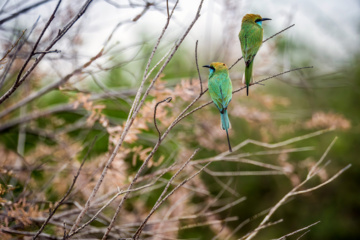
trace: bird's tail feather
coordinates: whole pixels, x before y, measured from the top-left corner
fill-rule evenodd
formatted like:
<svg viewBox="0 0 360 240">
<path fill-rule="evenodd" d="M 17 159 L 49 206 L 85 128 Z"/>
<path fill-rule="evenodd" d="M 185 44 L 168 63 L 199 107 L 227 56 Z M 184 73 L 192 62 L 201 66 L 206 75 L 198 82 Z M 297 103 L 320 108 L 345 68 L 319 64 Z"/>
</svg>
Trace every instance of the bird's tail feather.
<svg viewBox="0 0 360 240">
<path fill-rule="evenodd" d="M 227 130 L 231 128 L 231 124 L 229 120 L 227 110 L 224 110 L 224 113 L 221 113 L 221 127 L 223 130 Z"/>
<path fill-rule="evenodd" d="M 226 130 L 227 138 L 229 150 L 229 152 L 232 152 L 232 150 L 229 137 L 228 130 Z"/>
<path fill-rule="evenodd" d="M 221 126 L 223 130 L 226 130 L 227 138 L 229 149 L 230 152 L 232 152 L 232 150 L 229 137 L 228 130 L 228 129 L 232 127 L 231 126 L 228 116 L 227 110 L 224 110 L 223 114 L 222 112 L 221 115 Z"/>
<path fill-rule="evenodd" d="M 254 61 L 250 62 L 250 64 L 245 67 L 245 81 L 247 88 L 247 94 L 248 96 L 249 89 L 249 85 L 252 79 L 252 74 L 253 62 Z"/>
</svg>

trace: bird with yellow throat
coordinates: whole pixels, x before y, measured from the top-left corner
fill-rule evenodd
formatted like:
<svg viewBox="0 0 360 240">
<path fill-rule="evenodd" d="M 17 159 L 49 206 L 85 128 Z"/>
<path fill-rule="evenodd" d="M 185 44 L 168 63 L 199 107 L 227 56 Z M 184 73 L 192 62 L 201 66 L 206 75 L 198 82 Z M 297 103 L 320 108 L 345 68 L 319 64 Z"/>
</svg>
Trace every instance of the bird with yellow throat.
<svg viewBox="0 0 360 240">
<path fill-rule="evenodd" d="M 250 83 L 252 80 L 252 71 L 254 60 L 257 53 L 262 44 L 263 38 L 263 32 L 262 21 L 272 20 L 269 18 L 263 18 L 259 15 L 255 14 L 247 14 L 243 17 L 242 22 L 241 29 L 239 33 L 239 38 L 241 46 L 243 56 L 245 64 L 245 78 L 242 80 L 245 82 L 247 89 L 247 94 L 248 96 Z"/>
</svg>

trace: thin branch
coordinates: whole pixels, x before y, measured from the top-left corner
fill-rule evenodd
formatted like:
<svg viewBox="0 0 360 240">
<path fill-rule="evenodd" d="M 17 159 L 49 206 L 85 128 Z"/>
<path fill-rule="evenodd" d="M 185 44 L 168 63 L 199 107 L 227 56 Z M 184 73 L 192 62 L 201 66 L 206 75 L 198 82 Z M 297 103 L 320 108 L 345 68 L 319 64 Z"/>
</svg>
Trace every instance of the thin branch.
<svg viewBox="0 0 360 240">
<path fill-rule="evenodd" d="M 253 160 L 242 158 L 244 159 L 241 159 L 233 157 L 225 157 L 221 159 L 215 159 L 203 161 L 201 161 L 201 163 L 205 163 L 210 161 L 214 162 L 219 161 L 226 161 L 233 162 L 250 164 L 255 166 L 259 166 L 261 167 L 279 171 L 283 172 L 287 171 L 282 167 L 271 164 L 269 164 Z M 193 161 L 192 164 L 194 164 L 200 161 Z"/>
<path fill-rule="evenodd" d="M 250 139 L 248 139 L 242 142 L 235 147 L 236 151 L 250 143 L 258 146 L 262 146 L 263 147 L 273 149 L 271 148 L 276 148 L 281 147 L 297 142 L 307 139 L 317 136 L 318 136 L 327 132 L 335 130 L 332 128 L 328 128 L 326 129 L 321 130 L 314 132 L 313 132 L 300 136 L 285 140 L 286 141 L 283 141 L 275 143 L 266 143 Z M 225 153 L 219 155 L 219 157 L 222 157 L 229 154 Z"/>
<path fill-rule="evenodd" d="M 314 67 L 312 66 L 305 66 L 307 67 L 302 67 L 293 69 L 279 73 L 263 79 L 252 83 L 249 86 L 255 85 L 268 80 L 285 74 L 288 73 L 295 71 L 296 71 L 304 69 L 309 69 Z M 241 90 L 246 88 L 246 85 L 245 87 L 241 87 L 241 88 L 234 91 L 233 92 L 233 93 L 241 91 Z"/>
<path fill-rule="evenodd" d="M 49 215 L 47 219 L 46 219 L 41 227 L 35 235 L 34 234 L 33 240 L 35 240 L 41 234 L 45 227 L 53 216 L 57 210 L 63 203 L 67 197 L 68 197 L 72 190 L 77 180 L 83 166 L 96 141 L 97 140 L 97 136 L 95 136 L 95 137 L 88 149 L 87 153 L 86 153 L 76 174 L 71 185 L 66 193 L 63 197 L 55 206 L 52 210 L 50 208 L 49 211 Z"/>
<path fill-rule="evenodd" d="M 172 49 L 171 47 L 165 55 L 164 53 L 164 55 L 152 68 L 148 73 L 145 78 L 146 79 L 148 79 L 153 71 L 159 66 L 161 62 L 162 62 L 170 55 L 174 48 L 173 46 Z"/>
<path fill-rule="evenodd" d="M 321 222 L 319 221 L 316 222 L 311 224 L 303 228 L 297 230 L 291 233 L 285 235 L 279 238 L 273 240 L 285 240 L 286 238 L 287 237 L 295 234 L 302 231 L 306 230 L 315 225 Z"/>
<path fill-rule="evenodd" d="M 247 233 L 246 235 L 239 239 L 240 240 L 244 239 L 245 238 L 250 235 L 250 236 L 255 233 L 256 233 L 261 230 L 266 228 L 277 224 L 283 222 L 283 219 L 280 219 L 274 222 L 270 222 L 266 224 L 264 224 L 260 226 L 259 226 L 251 232 Z"/>
<path fill-rule="evenodd" d="M 263 43 L 278 35 L 287 30 L 295 26 L 295 24 L 293 24 L 284 29 L 269 37 L 263 41 Z"/>
<path fill-rule="evenodd" d="M 335 137 L 331 143 L 323 154 L 318 162 L 312 167 L 307 176 L 307 178 L 309 178 L 316 174 L 317 168 L 318 170 L 318 167 L 323 161 L 332 147 L 335 143 L 337 139 L 337 137 Z"/>
<path fill-rule="evenodd" d="M 352 164 L 348 164 L 348 165 L 339 171 L 329 179 L 326 181 L 312 188 L 311 188 L 304 190 L 293 192 L 292 195 L 296 195 L 310 192 L 320 188 L 321 187 L 322 187 L 333 181 L 335 179 L 348 169 L 352 166 Z"/>
<path fill-rule="evenodd" d="M 33 232 L 20 231 L 9 229 L 11 228 L 2 228 L 0 231 L 4 233 L 15 234 L 25 236 L 33 236 L 37 233 Z M 61 240 L 63 238 L 59 238 L 53 235 L 42 233 L 39 235 L 43 238 L 42 239 Z"/>
<path fill-rule="evenodd" d="M 24 31 L 22 31 L 21 35 L 17 38 L 16 42 L 11 46 L 0 60 L 0 64 L 2 64 L 2 62 L 10 53 L 18 44 L 20 40 L 24 35 L 26 31 L 25 29 Z"/>
<path fill-rule="evenodd" d="M 169 7 L 168 0 L 166 0 L 166 6 L 167 14 L 168 18 L 170 18 L 169 11 Z"/>
<path fill-rule="evenodd" d="M 198 60 L 198 40 L 196 40 L 195 51 L 195 58 L 196 66 L 199 78 L 200 84 L 200 94 L 202 94 L 203 90 L 203 86 L 201 76 L 199 69 Z"/>
<path fill-rule="evenodd" d="M 41 5 L 50 1 L 52 0 L 44 0 L 39 2 L 22 9 L 1 20 L 0 21 L 0 25 L 1 25 L 6 22 L 28 11 Z"/>
<path fill-rule="evenodd" d="M 186 229 L 189 229 L 202 226 L 217 224 L 225 222 L 236 221 L 238 220 L 238 217 L 236 216 L 232 216 L 234 217 L 230 217 L 220 220 L 216 220 L 208 221 L 200 223 L 196 223 L 183 226 L 179 228 L 180 227 L 172 228 L 167 228 L 160 232 L 156 232 L 156 234 L 161 233 L 159 234 L 164 233 L 173 232 Z M 148 233 L 150 232 L 145 232 Z"/>
<path fill-rule="evenodd" d="M 284 172 L 280 171 L 245 171 L 227 172 L 215 172 L 208 169 L 204 171 L 206 172 L 212 176 L 258 176 L 267 175 L 265 176 L 272 175 L 284 175 Z"/>
<path fill-rule="evenodd" d="M 159 129 L 158 128 L 156 120 L 156 114 L 158 105 L 164 102 L 165 102 L 169 103 L 172 99 L 172 97 L 169 97 L 165 99 L 157 103 L 156 103 L 154 111 L 154 124 L 159 136 L 159 142 L 161 139 L 161 133 Z"/>
<path fill-rule="evenodd" d="M 142 13 L 140 13 L 131 20 L 134 22 L 135 22 L 139 20 L 148 10 L 150 7 L 154 5 L 154 3 L 146 2 L 144 9 L 140 12 Z"/>
<path fill-rule="evenodd" d="M 308 233 L 309 232 L 311 231 L 309 230 L 305 232 L 296 239 L 297 240 L 298 240 Z"/>
<path fill-rule="evenodd" d="M 56 49 L 57 50 L 45 51 L 34 52 L 33 55 L 41 54 L 56 53 L 61 53 L 61 51 Z"/>
<path fill-rule="evenodd" d="M 306 189 L 307 190 L 298 191 L 298 188 L 299 189 L 303 186 L 311 179 L 315 176 L 315 174 L 309 175 L 307 176 L 311 176 L 306 178 L 306 179 L 296 186 L 290 191 L 278 202 L 273 206 L 269 212 L 260 223 L 258 228 L 262 226 L 268 222 L 271 217 L 284 202 L 289 198 L 296 195 L 310 192 L 319 188 L 333 181 L 345 171 L 352 166 L 349 164 L 334 175 L 328 180 L 312 188 Z M 257 235 L 257 234 L 259 230 L 255 231 L 253 231 L 246 239 L 246 240 L 250 240 Z M 319 165 L 322 160 L 323 162 L 323 158 L 320 158 L 316 165 Z M 327 152 L 331 149 L 327 148 L 326 152 Z M 334 141 L 329 145 L 332 146 Z"/>
</svg>

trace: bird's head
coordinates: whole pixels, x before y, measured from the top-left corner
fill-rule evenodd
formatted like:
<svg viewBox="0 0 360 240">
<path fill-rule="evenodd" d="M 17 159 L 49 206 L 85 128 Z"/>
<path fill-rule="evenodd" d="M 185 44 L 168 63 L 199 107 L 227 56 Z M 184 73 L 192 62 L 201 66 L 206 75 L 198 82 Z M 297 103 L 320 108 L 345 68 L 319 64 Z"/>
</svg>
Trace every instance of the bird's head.
<svg viewBox="0 0 360 240">
<path fill-rule="evenodd" d="M 269 18 L 263 18 L 259 15 L 255 14 L 247 14 L 243 17 L 242 22 L 243 23 L 251 23 L 259 25 L 261 27 L 262 27 L 262 23 L 263 21 L 272 20 Z"/>
<path fill-rule="evenodd" d="M 224 71 L 228 72 L 228 68 L 225 63 L 218 62 L 214 62 L 209 65 L 202 66 L 208 68 L 209 68 L 209 78 L 215 73 L 216 73 Z"/>
</svg>

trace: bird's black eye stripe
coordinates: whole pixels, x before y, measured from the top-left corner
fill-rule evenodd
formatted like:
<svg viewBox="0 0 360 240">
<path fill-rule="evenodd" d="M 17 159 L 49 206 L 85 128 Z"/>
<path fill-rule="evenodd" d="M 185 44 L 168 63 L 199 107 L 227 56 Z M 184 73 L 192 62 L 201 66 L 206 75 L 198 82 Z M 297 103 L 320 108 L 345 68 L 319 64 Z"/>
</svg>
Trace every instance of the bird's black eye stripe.
<svg viewBox="0 0 360 240">
<path fill-rule="evenodd" d="M 262 21 L 262 19 L 260 18 L 255 20 L 256 23 Z"/>
<path fill-rule="evenodd" d="M 210 65 L 210 69 L 213 69 L 211 70 L 215 71 L 215 68 L 211 66 Z"/>
</svg>

